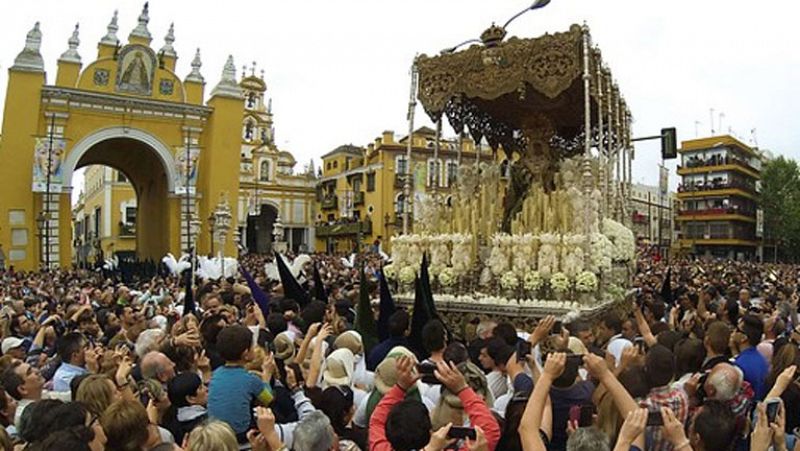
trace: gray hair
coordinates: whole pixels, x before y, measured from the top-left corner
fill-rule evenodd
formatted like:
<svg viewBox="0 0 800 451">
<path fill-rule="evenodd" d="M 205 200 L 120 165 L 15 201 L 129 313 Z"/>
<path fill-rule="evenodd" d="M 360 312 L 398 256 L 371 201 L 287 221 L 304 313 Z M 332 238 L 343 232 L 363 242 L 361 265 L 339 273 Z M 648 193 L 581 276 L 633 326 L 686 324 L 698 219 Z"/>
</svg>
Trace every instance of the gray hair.
<svg viewBox="0 0 800 451">
<path fill-rule="evenodd" d="M 609 438 L 601 431 L 593 426 L 591 427 L 582 427 L 577 429 L 567 440 L 566 447 L 567 451 L 607 451 L 610 449 L 609 444 Z"/>
<path fill-rule="evenodd" d="M 312 412 L 298 423 L 294 431 L 293 441 L 291 448 L 296 451 L 326 451 L 330 450 L 334 443 L 335 435 L 329 419 L 323 412 L 318 410 Z"/>
<path fill-rule="evenodd" d="M 717 365 L 710 373 L 706 382 L 714 387 L 715 391 L 713 399 L 720 401 L 728 401 L 734 398 L 740 389 L 743 378 L 743 373 L 739 368 L 730 364 L 722 363 Z"/>
<path fill-rule="evenodd" d="M 165 332 L 160 329 L 147 329 L 142 331 L 137 339 L 134 349 L 137 356 L 140 358 L 144 357 L 147 353 L 158 349 L 161 341 L 165 337 Z"/>
</svg>

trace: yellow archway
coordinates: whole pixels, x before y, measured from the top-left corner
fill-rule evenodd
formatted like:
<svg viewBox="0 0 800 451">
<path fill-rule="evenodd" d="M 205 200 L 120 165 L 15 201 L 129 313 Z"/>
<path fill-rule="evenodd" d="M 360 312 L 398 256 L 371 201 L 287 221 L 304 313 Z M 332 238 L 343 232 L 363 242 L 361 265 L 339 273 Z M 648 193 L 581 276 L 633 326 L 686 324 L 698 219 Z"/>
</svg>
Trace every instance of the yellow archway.
<svg viewBox="0 0 800 451">
<path fill-rule="evenodd" d="M 0 192 L 0 242 L 6 251 L 6 263 L 21 269 L 31 269 L 48 260 L 52 266 L 69 266 L 72 240 L 70 195 L 73 170 L 88 164 L 104 164 L 115 168 L 129 176 L 138 196 L 137 250 L 142 258 L 158 259 L 167 251 L 178 254 L 196 239 L 184 225 L 193 218 L 204 220 L 215 210 L 222 195 L 227 197 L 233 217 L 225 247 L 226 255 L 236 255 L 233 233 L 238 228 L 239 162 L 238 156 L 244 101 L 230 56 L 208 102 L 204 103 L 204 82 L 198 50 L 191 65 L 192 71 L 182 80 L 175 74 L 177 55 L 171 45 L 174 40 L 171 28 L 160 51 L 152 50 L 146 5 L 125 45 L 118 44 L 116 15 L 108 26 L 108 34 L 99 42 L 96 60 L 84 67 L 78 52 L 78 29 L 68 41 L 68 49 L 59 59 L 55 84 L 47 85 L 40 49 L 42 37 L 38 23 L 28 34 L 25 47 L 9 70 L 0 145 L 0 178 L 4 185 Z M 197 237 L 199 252 L 209 252 L 211 244 L 206 232 Z"/>
</svg>

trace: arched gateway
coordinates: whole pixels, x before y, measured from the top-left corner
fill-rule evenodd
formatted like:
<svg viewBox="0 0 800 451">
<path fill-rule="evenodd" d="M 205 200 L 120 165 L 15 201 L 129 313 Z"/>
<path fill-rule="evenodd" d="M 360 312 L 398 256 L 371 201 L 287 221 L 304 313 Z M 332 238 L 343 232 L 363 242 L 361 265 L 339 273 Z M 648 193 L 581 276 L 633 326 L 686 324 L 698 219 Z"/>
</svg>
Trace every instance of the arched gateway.
<svg viewBox="0 0 800 451">
<path fill-rule="evenodd" d="M 166 35 L 164 45 L 158 52 L 150 47 L 149 17 L 146 5 L 125 45 L 119 44 L 116 13 L 99 43 L 97 59 L 84 67 L 78 52 L 78 27 L 68 41 L 68 48 L 59 59 L 55 84 L 47 84 L 40 48 L 42 36 L 38 22 L 28 34 L 24 48 L 10 68 L 0 145 L 0 243 L 7 243 L 7 262 L 21 269 L 32 269 L 43 263 L 58 266 L 69 266 L 72 239 L 70 197 L 73 172 L 80 167 L 96 164 L 110 166 L 125 174 L 135 189 L 138 201 L 136 250 L 140 257 L 158 259 L 167 252 L 180 253 L 196 241 L 200 252 L 210 252 L 211 236 L 187 226 L 211 215 L 223 197 L 231 207 L 231 224 L 225 244 L 226 255 L 235 255 L 234 231 L 238 230 L 239 160 L 237 150 L 241 142 L 241 122 L 245 103 L 230 56 L 208 103 L 204 104 L 204 83 L 198 49 L 189 74 L 182 81 L 175 72 L 177 58 L 172 27 Z"/>
</svg>

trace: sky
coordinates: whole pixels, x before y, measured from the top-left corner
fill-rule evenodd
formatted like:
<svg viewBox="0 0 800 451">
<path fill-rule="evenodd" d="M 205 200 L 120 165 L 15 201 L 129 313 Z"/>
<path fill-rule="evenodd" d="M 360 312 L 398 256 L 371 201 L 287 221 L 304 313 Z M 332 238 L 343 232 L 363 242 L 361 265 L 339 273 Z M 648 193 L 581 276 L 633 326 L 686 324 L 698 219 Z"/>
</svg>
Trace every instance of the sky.
<svg viewBox="0 0 800 451">
<path fill-rule="evenodd" d="M 406 134 L 410 65 L 416 53 L 432 54 L 478 35 L 493 22 L 501 23 L 531 3 L 526 0 L 346 0 L 244 1 L 207 2 L 176 0 L 151 0 L 149 28 L 157 51 L 170 24 L 174 22 L 179 76 L 186 77 L 196 47 L 201 49 L 207 96 L 219 79 L 227 55 L 233 55 L 240 76 L 242 66 L 257 62 L 257 71 L 263 69 L 274 111 L 277 144 L 295 155 L 300 171 L 303 165 L 342 144 L 366 145 L 385 130 Z M 509 35 L 525 37 L 566 30 L 571 24 L 587 22 L 634 115 L 634 136 L 656 135 L 662 127 L 677 126 L 679 141 L 710 135 L 712 107 L 714 127 L 778 155 L 800 158 L 800 83 L 800 56 L 795 20 L 800 14 L 798 3 L 785 0 L 758 2 L 735 0 L 675 0 L 668 2 L 633 0 L 554 0 L 545 8 L 528 13 L 509 26 Z M 55 81 L 56 63 L 77 21 L 80 25 L 80 52 L 85 66 L 96 57 L 96 47 L 115 9 L 119 9 L 119 38 L 124 42 L 135 25 L 144 2 L 123 0 L 36 0 L 16 3 L 0 15 L 0 98 L 5 98 L 7 70 L 24 45 L 25 35 L 36 21 L 40 21 L 48 83 Z M 657 185 L 660 156 L 658 142 L 638 143 L 633 168 L 634 181 Z M 416 127 L 431 124 L 418 105 Z M 674 160 L 670 162 L 672 187 L 677 184 Z M 444 134 L 454 134 L 447 126 Z"/>
</svg>

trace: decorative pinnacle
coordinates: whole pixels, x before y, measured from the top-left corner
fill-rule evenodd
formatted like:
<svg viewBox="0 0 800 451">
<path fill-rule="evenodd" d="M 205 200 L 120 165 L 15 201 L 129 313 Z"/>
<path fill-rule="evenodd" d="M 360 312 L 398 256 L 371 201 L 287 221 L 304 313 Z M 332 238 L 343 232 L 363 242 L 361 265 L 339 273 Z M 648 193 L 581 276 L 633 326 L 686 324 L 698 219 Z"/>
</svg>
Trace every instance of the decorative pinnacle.
<svg viewBox="0 0 800 451">
<path fill-rule="evenodd" d="M 15 59 L 14 65 L 10 68 L 15 69 L 31 71 L 44 71 L 44 63 L 40 51 L 42 36 L 40 29 L 40 23 L 36 22 L 33 28 L 27 33 L 25 47 Z"/>
<path fill-rule="evenodd" d="M 260 71 L 260 76 L 261 80 L 264 80 L 265 75 L 265 71 L 266 70 L 262 69 Z"/>
<path fill-rule="evenodd" d="M 77 51 L 80 42 L 79 39 L 79 24 L 76 24 L 73 32 L 71 36 L 68 41 L 68 50 L 61 55 L 59 61 L 79 63 L 81 62 L 81 58 Z"/>
<path fill-rule="evenodd" d="M 257 65 L 256 61 L 253 61 L 251 68 L 251 76 L 254 77 L 255 75 L 256 69 L 256 65 Z"/>
<path fill-rule="evenodd" d="M 186 81 L 192 81 L 196 82 L 203 83 L 204 81 L 203 77 L 200 72 L 200 69 L 202 65 L 200 53 L 200 49 L 198 48 L 194 57 L 191 63 L 192 70 L 190 74 L 187 76 Z"/>
<path fill-rule="evenodd" d="M 142 38 L 147 40 L 148 42 L 152 40 L 152 37 L 147 27 L 149 20 L 149 2 L 146 2 L 141 13 L 138 18 L 138 25 L 134 29 L 129 36 L 129 39 L 133 37 L 137 37 Z"/>
<path fill-rule="evenodd" d="M 222 71 L 222 77 L 220 81 L 211 93 L 212 97 L 215 96 L 242 98 L 242 92 L 236 80 L 236 68 L 234 64 L 233 56 L 230 54 Z"/>
<path fill-rule="evenodd" d="M 171 23 L 168 31 L 164 39 L 166 44 L 161 48 L 160 52 L 166 56 L 177 57 L 177 55 L 174 49 L 173 44 L 175 40 L 174 31 L 174 23 Z"/>
<path fill-rule="evenodd" d="M 118 12 L 119 11 L 115 10 L 112 18 L 107 28 L 107 34 L 101 39 L 100 43 L 113 46 L 116 46 L 118 42 L 117 32 L 119 28 L 118 25 Z"/>
</svg>

